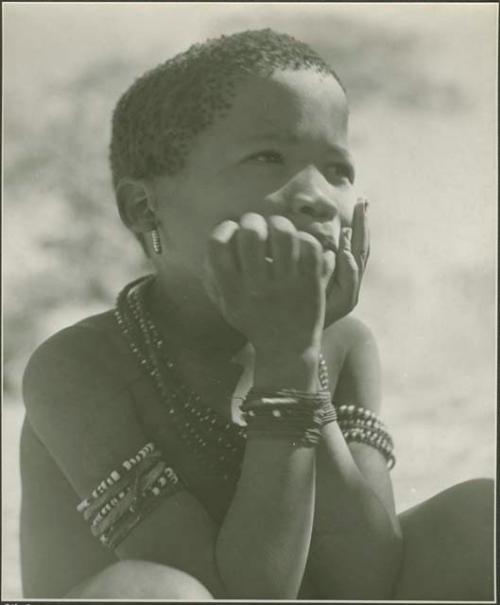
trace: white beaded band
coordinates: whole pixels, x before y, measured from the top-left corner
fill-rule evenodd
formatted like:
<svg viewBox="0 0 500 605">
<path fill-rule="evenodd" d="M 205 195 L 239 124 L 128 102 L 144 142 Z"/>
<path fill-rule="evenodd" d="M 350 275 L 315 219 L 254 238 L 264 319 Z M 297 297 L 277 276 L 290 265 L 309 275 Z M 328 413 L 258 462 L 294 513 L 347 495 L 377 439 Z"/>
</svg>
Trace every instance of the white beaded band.
<svg viewBox="0 0 500 605">
<path fill-rule="evenodd" d="M 92 491 L 90 496 L 79 503 L 77 507 L 77 512 L 83 512 L 90 506 L 92 502 L 104 494 L 106 490 L 119 482 L 126 473 L 131 471 L 133 467 L 149 456 L 155 451 L 155 447 L 153 443 L 149 442 L 142 448 L 138 452 L 135 456 L 126 460 L 122 464 L 123 470 L 121 473 L 116 470 L 111 471 L 110 475 L 105 479 Z"/>
</svg>

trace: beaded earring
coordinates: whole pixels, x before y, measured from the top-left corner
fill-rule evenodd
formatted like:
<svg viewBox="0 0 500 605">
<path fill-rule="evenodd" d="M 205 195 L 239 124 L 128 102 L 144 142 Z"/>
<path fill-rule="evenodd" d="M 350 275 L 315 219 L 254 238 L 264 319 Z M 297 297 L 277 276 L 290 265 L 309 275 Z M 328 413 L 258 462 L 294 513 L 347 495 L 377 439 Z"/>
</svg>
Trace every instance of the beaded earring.
<svg viewBox="0 0 500 605">
<path fill-rule="evenodd" d="M 159 231 L 155 228 L 151 231 L 152 243 L 153 249 L 155 253 L 159 255 L 162 251 L 162 247 L 161 242 Z"/>
</svg>

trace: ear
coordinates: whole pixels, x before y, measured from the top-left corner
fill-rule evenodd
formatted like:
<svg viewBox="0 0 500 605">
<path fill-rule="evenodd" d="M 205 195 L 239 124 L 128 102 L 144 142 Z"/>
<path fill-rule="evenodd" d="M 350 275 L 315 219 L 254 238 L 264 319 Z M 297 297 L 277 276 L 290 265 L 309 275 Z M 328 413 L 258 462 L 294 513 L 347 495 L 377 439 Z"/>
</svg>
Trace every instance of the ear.
<svg viewBox="0 0 500 605">
<path fill-rule="evenodd" d="M 148 184 L 140 180 L 125 178 L 120 180 L 116 189 L 116 194 L 120 216 L 125 225 L 136 234 L 141 234 L 149 232 L 155 228 L 157 224 L 157 220 L 155 214 L 155 201 L 152 189 L 150 188 Z"/>
</svg>

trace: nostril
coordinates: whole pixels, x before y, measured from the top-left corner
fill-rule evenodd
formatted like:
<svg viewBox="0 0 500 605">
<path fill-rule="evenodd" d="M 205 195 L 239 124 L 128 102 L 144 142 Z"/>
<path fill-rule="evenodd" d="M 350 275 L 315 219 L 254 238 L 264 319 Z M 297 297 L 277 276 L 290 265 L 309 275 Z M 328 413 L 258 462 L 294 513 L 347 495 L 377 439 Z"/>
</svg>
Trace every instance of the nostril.
<svg viewBox="0 0 500 605">
<path fill-rule="evenodd" d="M 315 214 L 314 210 L 311 206 L 307 205 L 304 205 L 299 208 L 299 212 L 303 214 L 305 214 L 309 216 L 315 216 Z"/>
</svg>

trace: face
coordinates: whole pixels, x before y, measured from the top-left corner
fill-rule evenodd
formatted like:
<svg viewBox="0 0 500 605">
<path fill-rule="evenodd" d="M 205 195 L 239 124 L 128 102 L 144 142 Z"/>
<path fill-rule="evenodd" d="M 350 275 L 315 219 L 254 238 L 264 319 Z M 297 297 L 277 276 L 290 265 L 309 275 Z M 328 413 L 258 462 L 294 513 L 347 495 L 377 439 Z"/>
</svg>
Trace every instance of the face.
<svg viewBox="0 0 500 605">
<path fill-rule="evenodd" d="M 239 85 L 232 108 L 226 116 L 216 119 L 213 124 L 198 136 L 188 159 L 187 169 L 179 176 L 160 178 L 156 184 L 156 194 L 159 201 L 158 216 L 169 259 L 200 277 L 208 237 L 215 226 L 225 219 L 238 220 L 244 213 L 255 212 L 267 217 L 274 214 L 285 215 L 300 229 L 316 235 L 324 245 L 335 248 L 338 244 L 341 227 L 350 225 L 355 201 L 353 186 L 354 170 L 348 149 L 347 136 L 348 109 L 345 96 L 340 86 L 332 76 L 309 70 L 276 72 L 271 78 L 252 76 Z"/>
</svg>

